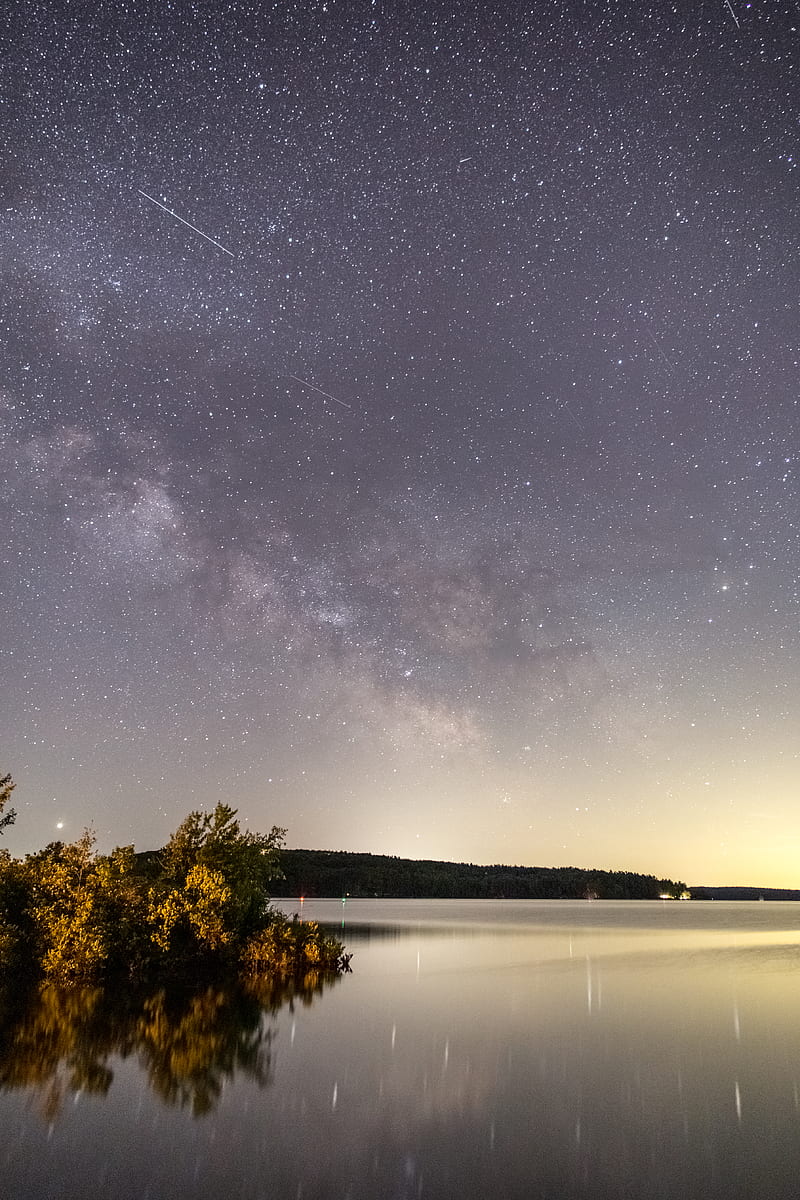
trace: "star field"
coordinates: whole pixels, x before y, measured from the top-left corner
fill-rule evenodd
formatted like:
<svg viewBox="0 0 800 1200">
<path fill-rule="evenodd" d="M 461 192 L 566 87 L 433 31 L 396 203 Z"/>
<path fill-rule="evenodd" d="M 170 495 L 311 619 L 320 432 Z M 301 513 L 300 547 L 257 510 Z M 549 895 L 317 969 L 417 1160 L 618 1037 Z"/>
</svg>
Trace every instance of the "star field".
<svg viewBox="0 0 800 1200">
<path fill-rule="evenodd" d="M 459 860 L 635 869 L 708 883 L 795 886 L 800 845 L 800 663 L 798 427 L 800 192 L 798 108 L 800 8 L 789 3 L 401 5 L 386 3 L 13 3 L 2 39 L 0 373 L 1 751 L 18 785 L 9 849 L 22 851 L 93 825 L 101 845 L 158 846 L 189 809 L 227 800 L 254 826 L 287 825 L 289 844 Z"/>
</svg>

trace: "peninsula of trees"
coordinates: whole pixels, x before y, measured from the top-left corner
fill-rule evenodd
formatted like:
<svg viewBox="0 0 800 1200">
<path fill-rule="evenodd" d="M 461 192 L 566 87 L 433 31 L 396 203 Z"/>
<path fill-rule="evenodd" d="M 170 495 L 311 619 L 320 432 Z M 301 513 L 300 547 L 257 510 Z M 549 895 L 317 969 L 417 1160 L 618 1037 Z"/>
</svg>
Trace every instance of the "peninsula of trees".
<svg viewBox="0 0 800 1200">
<path fill-rule="evenodd" d="M 666 896 L 680 898 L 687 889 L 683 882 L 623 871 L 588 870 L 572 867 L 547 868 L 498 865 L 493 866 L 409 859 L 363 853 L 295 849 L 281 851 L 282 880 L 277 884 L 277 894 L 287 897 L 349 896 L 354 897 L 495 899 L 656 899 Z"/>
<path fill-rule="evenodd" d="M 96 854 L 91 832 L 73 843 L 54 842 L 22 860 L 0 851 L 0 971 L 68 983 L 119 977 L 142 980 L 171 975 L 196 975 L 222 971 L 245 976 L 301 974 L 308 971 L 341 971 L 348 967 L 341 943 L 323 933 L 316 923 L 288 919 L 270 907 L 268 887 L 280 874 L 279 852 L 286 832 L 276 826 L 266 835 L 241 830 L 235 810 L 220 802 L 212 813 L 193 812 L 184 820 L 161 852 L 137 855 L 132 846 L 118 848 L 109 855 Z M 7 802 L 14 785 L 8 776 L 0 780 L 0 813 Z M 0 830 L 14 818 L 13 810 L 0 819 Z"/>
</svg>

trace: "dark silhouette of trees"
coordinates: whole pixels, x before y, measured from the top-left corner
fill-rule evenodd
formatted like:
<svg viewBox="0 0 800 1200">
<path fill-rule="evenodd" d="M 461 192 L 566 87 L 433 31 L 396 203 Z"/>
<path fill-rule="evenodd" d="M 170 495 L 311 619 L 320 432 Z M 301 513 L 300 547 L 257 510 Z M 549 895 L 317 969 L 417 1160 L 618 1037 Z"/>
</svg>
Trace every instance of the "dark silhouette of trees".
<svg viewBox="0 0 800 1200">
<path fill-rule="evenodd" d="M 326 896 L 491 899 L 656 899 L 664 895 L 680 897 L 686 887 L 682 882 L 622 871 L 585 870 L 573 867 L 550 868 L 427 861 L 341 851 L 284 850 L 280 856 L 284 875 L 279 894 L 290 896 Z"/>
</svg>

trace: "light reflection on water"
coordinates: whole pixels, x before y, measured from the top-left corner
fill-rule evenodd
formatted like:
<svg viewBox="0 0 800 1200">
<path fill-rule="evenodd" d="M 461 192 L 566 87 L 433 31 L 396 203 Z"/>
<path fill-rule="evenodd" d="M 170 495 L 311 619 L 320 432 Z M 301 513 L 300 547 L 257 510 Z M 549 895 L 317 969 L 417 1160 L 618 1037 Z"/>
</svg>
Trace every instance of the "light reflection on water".
<svg viewBox="0 0 800 1200">
<path fill-rule="evenodd" d="M 393 1197 L 625 1198 L 796 1197 L 800 1167 L 800 904 L 346 901 L 304 901 L 302 915 L 343 929 L 355 972 L 308 1006 L 272 1007 L 268 1072 L 259 1079 L 229 1061 L 208 1113 L 196 1120 L 189 1107 L 169 1106 L 149 1087 L 140 1057 L 119 1050 L 107 1056 L 115 1079 L 104 1095 L 81 1092 L 51 1120 L 41 1118 L 30 1087 L 0 1093 L 5 1140 L 0 1159 L 7 1197 L 133 1196 L 346 1198 Z"/>
</svg>

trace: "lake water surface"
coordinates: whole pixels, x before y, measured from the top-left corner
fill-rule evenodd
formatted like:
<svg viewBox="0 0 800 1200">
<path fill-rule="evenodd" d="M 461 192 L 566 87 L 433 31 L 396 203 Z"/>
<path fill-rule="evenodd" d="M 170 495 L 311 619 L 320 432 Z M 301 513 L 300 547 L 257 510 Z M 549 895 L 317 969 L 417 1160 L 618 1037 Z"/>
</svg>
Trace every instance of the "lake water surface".
<svg viewBox="0 0 800 1200">
<path fill-rule="evenodd" d="M 105 1010 L 102 998 L 51 996 L 35 1016 L 7 1024 L 0 1075 L 0 1193 L 9 1200 L 71 1200 L 80 1196 L 170 1200 L 218 1198 L 313 1200 L 426 1197 L 430 1200 L 620 1198 L 779 1200 L 800 1195 L 800 904 L 780 903 L 364 901 L 305 901 L 302 915 L 336 926 L 353 954 L 353 973 L 312 995 L 232 996 L 210 990 L 178 1002 L 152 996 L 120 1017 Z M 290 913 L 300 904 L 280 901 Z"/>
</svg>

